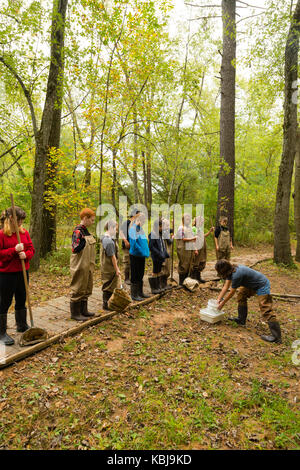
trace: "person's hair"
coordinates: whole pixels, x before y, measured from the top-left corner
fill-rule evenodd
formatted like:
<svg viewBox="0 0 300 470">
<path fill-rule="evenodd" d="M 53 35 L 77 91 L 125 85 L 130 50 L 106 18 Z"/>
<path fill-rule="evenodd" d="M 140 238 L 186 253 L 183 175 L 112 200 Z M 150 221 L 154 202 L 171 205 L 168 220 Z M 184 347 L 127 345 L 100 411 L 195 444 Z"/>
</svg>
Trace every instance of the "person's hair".
<svg viewBox="0 0 300 470">
<path fill-rule="evenodd" d="M 84 217 L 86 217 L 90 219 L 92 217 L 96 215 L 94 210 L 93 210 L 89 208 L 86 208 L 82 209 L 79 215 L 80 215 L 80 219 L 83 220 Z"/>
<path fill-rule="evenodd" d="M 192 220 L 192 216 L 188 213 L 187 213 L 183 215 L 182 218 L 182 223 L 185 224 L 185 220 L 188 216 L 190 219 L 191 220 Z"/>
<path fill-rule="evenodd" d="M 235 270 L 237 266 L 234 264 L 232 264 L 228 261 L 224 259 L 220 259 L 215 265 L 215 269 L 220 277 L 223 279 L 230 278 L 232 274 Z"/>
<path fill-rule="evenodd" d="M 114 219 L 110 219 L 104 226 L 104 230 L 107 231 L 112 228 L 115 228 L 117 224 L 117 223 Z"/>
<path fill-rule="evenodd" d="M 0 222 L 1 220 L 1 228 L 6 236 L 11 236 L 12 234 L 12 229 L 11 224 L 10 217 L 13 217 L 13 211 L 11 207 L 2 212 L 1 215 Z M 17 219 L 18 222 L 23 221 L 26 217 L 26 213 L 24 210 L 17 206 L 15 206 L 15 211 Z M 19 228 L 20 233 L 25 233 L 25 229 L 21 225 Z"/>
<path fill-rule="evenodd" d="M 137 209 L 133 209 L 130 213 L 129 216 L 130 218 L 134 217 L 140 213 L 141 211 Z"/>
<path fill-rule="evenodd" d="M 219 223 L 223 222 L 224 221 L 228 222 L 228 217 L 226 216 L 220 216 L 219 219 Z"/>
<path fill-rule="evenodd" d="M 203 221 L 203 217 L 199 215 L 200 216 L 194 217 L 192 224 L 193 226 L 197 226 L 198 221 L 199 222 L 199 226 Z"/>
<path fill-rule="evenodd" d="M 153 232 L 157 234 L 159 233 L 159 228 L 162 227 L 163 221 L 161 217 L 160 218 L 155 220 L 153 224 Z"/>
</svg>

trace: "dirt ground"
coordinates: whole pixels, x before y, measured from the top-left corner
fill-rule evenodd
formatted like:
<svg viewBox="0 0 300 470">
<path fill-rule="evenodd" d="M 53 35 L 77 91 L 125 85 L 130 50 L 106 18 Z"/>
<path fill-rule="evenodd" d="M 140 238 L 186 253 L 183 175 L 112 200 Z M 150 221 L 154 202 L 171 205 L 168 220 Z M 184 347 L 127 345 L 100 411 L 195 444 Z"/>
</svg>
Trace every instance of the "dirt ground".
<svg viewBox="0 0 300 470">
<path fill-rule="evenodd" d="M 211 325 L 200 320 L 199 312 L 216 293 L 206 289 L 199 289 L 194 294 L 182 289 L 170 292 L 157 301 L 93 327 L 0 372 L 0 449 L 296 449 L 300 447 L 299 380 L 299 366 L 292 359 L 294 341 L 300 338 L 300 302 L 275 301 L 275 310 L 282 329 L 283 343 L 279 345 L 266 343 L 259 337 L 269 329 L 261 320 L 256 299 L 249 300 L 249 316 L 246 327 L 239 327 L 227 319 L 236 313 L 236 300 L 232 299 L 225 307 L 226 317 L 221 323 Z M 68 278 L 39 273 L 31 275 L 31 287 L 35 304 L 48 298 L 68 294 Z M 268 261 L 256 266 L 271 279 L 272 291 L 299 293 L 300 267 L 291 271 L 275 267 Z"/>
</svg>

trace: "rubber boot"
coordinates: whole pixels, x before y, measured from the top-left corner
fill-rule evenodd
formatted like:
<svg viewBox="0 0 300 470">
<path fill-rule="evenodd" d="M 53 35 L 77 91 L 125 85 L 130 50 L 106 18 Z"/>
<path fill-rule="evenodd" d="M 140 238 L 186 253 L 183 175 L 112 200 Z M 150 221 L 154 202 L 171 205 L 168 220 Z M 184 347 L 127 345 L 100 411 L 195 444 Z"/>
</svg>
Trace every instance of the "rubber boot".
<svg viewBox="0 0 300 470">
<path fill-rule="evenodd" d="M 86 321 L 88 317 L 83 317 L 85 316 L 81 315 L 81 301 L 77 302 L 70 302 L 70 305 L 71 319 L 78 321 Z"/>
<path fill-rule="evenodd" d="M 140 288 L 139 284 L 135 284 L 131 283 L 131 296 L 132 300 L 137 301 L 142 301 L 143 299 L 144 298 L 140 296 L 139 289 Z"/>
<path fill-rule="evenodd" d="M 124 282 L 128 285 L 130 285 L 131 284 L 130 279 L 130 269 L 127 269 L 126 267 L 124 274 L 125 274 L 125 278 Z"/>
<path fill-rule="evenodd" d="M 201 275 L 201 271 L 198 271 L 197 274 L 197 278 L 198 282 L 202 283 L 206 283 L 206 281 L 202 279 Z"/>
<path fill-rule="evenodd" d="M 110 298 L 112 295 L 112 293 L 108 291 L 103 291 L 103 309 L 106 310 L 110 310 L 108 306 L 108 302 Z"/>
<path fill-rule="evenodd" d="M 248 312 L 248 306 L 246 305 L 239 305 L 238 308 L 238 317 L 234 318 L 229 318 L 229 320 L 233 321 L 238 324 L 241 325 L 245 325 L 246 323 L 247 316 Z"/>
<path fill-rule="evenodd" d="M 0 344 L 3 344 L 7 346 L 13 345 L 16 342 L 6 333 L 7 327 L 7 314 L 0 314 Z"/>
<path fill-rule="evenodd" d="M 138 285 L 139 287 L 139 294 L 143 299 L 151 297 L 150 295 L 144 293 L 143 290 L 143 281 L 140 281 Z M 158 285 L 159 287 L 159 284 Z"/>
<path fill-rule="evenodd" d="M 281 331 L 279 323 L 276 321 L 269 321 L 268 323 L 271 334 L 272 335 L 262 335 L 261 338 L 265 341 L 270 342 L 274 342 L 280 344 L 281 344 Z"/>
<path fill-rule="evenodd" d="M 17 332 L 24 332 L 29 329 L 29 327 L 26 321 L 27 311 L 26 307 L 25 309 L 15 310 L 15 317 L 17 329 Z"/>
<path fill-rule="evenodd" d="M 96 315 L 93 313 L 88 311 L 88 300 L 86 299 L 81 301 L 81 314 L 85 317 L 92 317 Z"/>
<path fill-rule="evenodd" d="M 198 280 L 198 271 L 194 269 L 193 269 L 190 274 L 190 277 L 193 279 Z"/>
<path fill-rule="evenodd" d="M 167 275 L 163 275 L 160 277 L 161 285 L 162 289 L 165 290 L 171 290 L 172 288 L 172 287 L 168 285 L 167 281 L 168 277 Z"/>
<path fill-rule="evenodd" d="M 183 283 L 185 279 L 187 276 L 187 274 L 185 273 L 183 274 L 179 274 L 179 285 L 183 285 Z"/>
<path fill-rule="evenodd" d="M 159 287 L 159 278 L 157 277 L 149 277 L 148 279 L 152 294 L 157 294 L 161 293 L 161 291 Z"/>
</svg>

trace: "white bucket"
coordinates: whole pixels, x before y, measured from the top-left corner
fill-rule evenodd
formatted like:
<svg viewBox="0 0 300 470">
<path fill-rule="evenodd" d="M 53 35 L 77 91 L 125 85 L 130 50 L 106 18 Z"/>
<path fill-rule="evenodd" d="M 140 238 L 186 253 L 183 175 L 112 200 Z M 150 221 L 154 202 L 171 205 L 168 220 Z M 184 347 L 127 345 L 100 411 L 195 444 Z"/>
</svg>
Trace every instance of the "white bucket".
<svg viewBox="0 0 300 470">
<path fill-rule="evenodd" d="M 200 310 L 200 316 L 201 320 L 211 323 L 216 323 L 222 320 L 225 314 L 223 311 L 218 310 L 218 301 L 212 299 L 208 301 L 208 305 L 207 308 L 203 309 Z"/>
</svg>

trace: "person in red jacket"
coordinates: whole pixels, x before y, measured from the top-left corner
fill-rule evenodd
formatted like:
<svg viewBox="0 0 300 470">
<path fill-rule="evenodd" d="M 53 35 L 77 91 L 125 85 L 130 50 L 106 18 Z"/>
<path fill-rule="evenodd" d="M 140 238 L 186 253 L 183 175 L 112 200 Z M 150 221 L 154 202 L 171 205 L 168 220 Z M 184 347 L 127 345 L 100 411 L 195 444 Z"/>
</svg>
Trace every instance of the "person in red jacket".
<svg viewBox="0 0 300 470">
<path fill-rule="evenodd" d="M 27 311 L 26 306 L 26 293 L 22 269 L 21 259 L 24 259 L 28 279 L 29 261 L 34 255 L 35 251 L 28 232 L 21 226 L 26 216 L 25 211 L 18 207 L 15 207 L 20 234 L 21 243 L 19 245 L 13 218 L 12 208 L 5 210 L 1 215 L 0 246 L 0 344 L 13 345 L 15 341 L 6 333 L 7 327 L 7 312 L 15 296 L 15 316 L 17 332 L 25 332 L 29 327 L 26 320 Z"/>
</svg>

